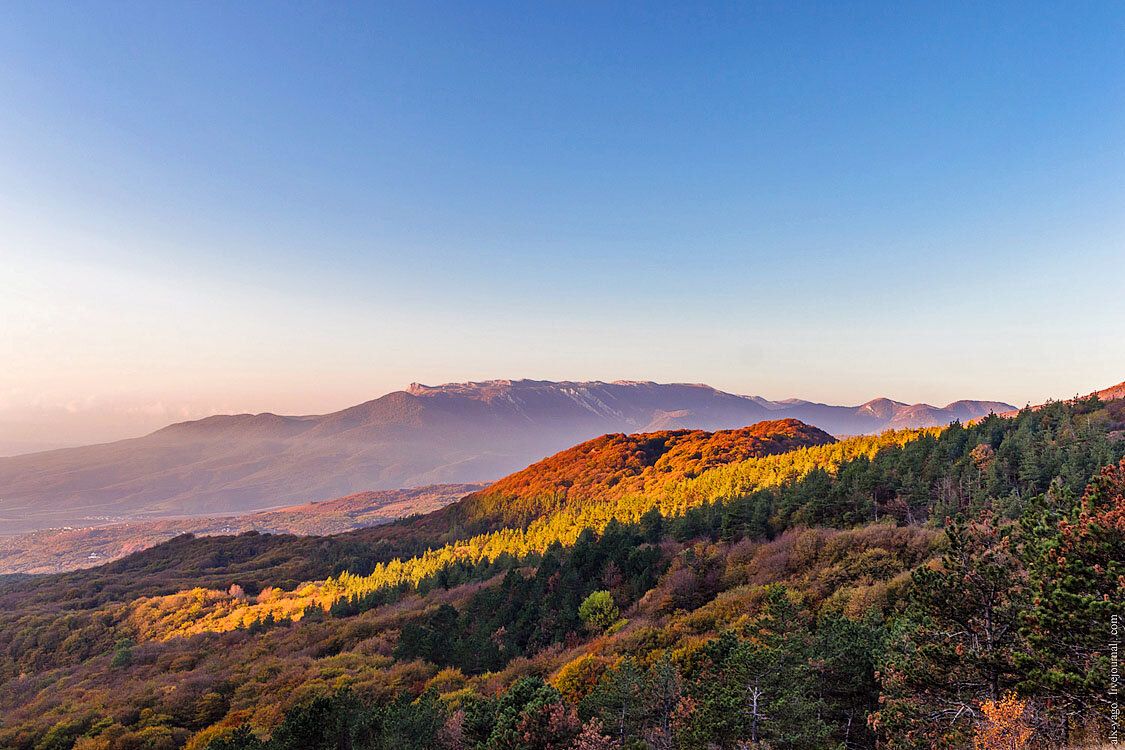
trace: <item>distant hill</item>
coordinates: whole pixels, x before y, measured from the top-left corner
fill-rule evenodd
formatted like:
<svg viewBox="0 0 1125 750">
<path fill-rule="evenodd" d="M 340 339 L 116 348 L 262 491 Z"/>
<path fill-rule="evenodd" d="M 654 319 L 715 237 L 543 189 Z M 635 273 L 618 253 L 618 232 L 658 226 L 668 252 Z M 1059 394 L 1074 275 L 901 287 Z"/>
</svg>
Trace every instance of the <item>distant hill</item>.
<svg viewBox="0 0 1125 750">
<path fill-rule="evenodd" d="M 879 432 L 891 428 L 932 426 L 1014 408 L 1007 404 L 987 401 L 959 401 L 942 408 L 878 399 L 854 408 L 793 400 L 778 402 L 726 393 L 705 385 L 640 382 L 497 381 L 429 386 L 419 384 L 329 415 L 285 416 L 266 413 L 219 416 L 172 425 L 144 437 L 110 443 L 0 458 L 0 534 L 98 522 L 123 522 L 174 516 L 212 516 L 254 511 L 378 489 L 486 480 L 506 475 L 556 451 L 603 434 L 685 429 L 732 429 L 764 420 L 795 418 L 835 435 Z"/>
</svg>

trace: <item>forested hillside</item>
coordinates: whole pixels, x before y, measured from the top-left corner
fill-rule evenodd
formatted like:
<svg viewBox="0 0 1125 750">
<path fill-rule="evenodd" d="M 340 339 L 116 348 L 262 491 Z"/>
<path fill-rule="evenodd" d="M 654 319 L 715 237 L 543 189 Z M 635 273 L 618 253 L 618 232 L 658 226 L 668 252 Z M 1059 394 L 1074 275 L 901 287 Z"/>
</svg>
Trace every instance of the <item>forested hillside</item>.
<svg viewBox="0 0 1125 750">
<path fill-rule="evenodd" d="M 1122 612 L 1125 569 L 1125 402 L 1094 397 L 976 422 L 836 441 L 803 424 L 787 420 L 724 433 L 673 432 L 600 438 L 553 457 L 430 516 L 331 537 L 242 536 L 176 539 L 108 566 L 0 585 L 0 745 L 19 748 L 683 748 L 968 747 L 976 736 L 1003 731 L 1002 709 L 1026 724 L 1035 748 L 1104 741 L 1109 709 L 1109 622 Z"/>
<path fill-rule="evenodd" d="M 461 521 L 486 521 L 493 525 L 516 526 L 564 509 L 574 510 L 592 503 L 628 496 L 662 497 L 672 487 L 716 467 L 808 447 L 832 444 L 836 440 L 824 431 L 792 419 L 762 422 L 738 430 L 723 430 L 711 433 L 700 430 L 666 431 L 631 435 L 609 434 L 565 450 L 472 494 L 445 514 Z"/>
</svg>

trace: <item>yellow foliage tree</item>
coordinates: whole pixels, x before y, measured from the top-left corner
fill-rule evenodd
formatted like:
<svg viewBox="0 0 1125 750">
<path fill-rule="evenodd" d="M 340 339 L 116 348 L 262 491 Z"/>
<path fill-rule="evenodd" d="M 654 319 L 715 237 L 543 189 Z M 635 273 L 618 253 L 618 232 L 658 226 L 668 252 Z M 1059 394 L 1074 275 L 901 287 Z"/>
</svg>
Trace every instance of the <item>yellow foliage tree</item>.
<svg viewBox="0 0 1125 750">
<path fill-rule="evenodd" d="M 981 710 L 985 717 L 985 721 L 978 725 L 974 739 L 974 750 L 1021 750 L 1026 747 L 1033 734 L 1026 717 L 1026 701 L 1018 699 L 1014 693 L 1007 693 L 1000 701 L 991 700 L 985 701 L 981 706 Z"/>
</svg>

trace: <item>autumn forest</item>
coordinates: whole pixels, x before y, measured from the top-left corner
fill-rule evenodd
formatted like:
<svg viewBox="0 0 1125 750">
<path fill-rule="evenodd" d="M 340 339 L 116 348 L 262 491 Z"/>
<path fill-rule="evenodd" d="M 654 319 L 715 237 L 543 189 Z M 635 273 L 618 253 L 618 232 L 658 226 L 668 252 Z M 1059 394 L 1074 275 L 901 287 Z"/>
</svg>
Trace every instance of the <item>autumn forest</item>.
<svg viewBox="0 0 1125 750">
<path fill-rule="evenodd" d="M 472 748 L 786 748 L 1075 747 L 1109 740 L 1111 656 L 1106 646 L 1122 607 L 1125 557 L 1125 400 L 1103 402 L 1095 396 L 962 424 L 838 440 L 792 419 L 713 433 L 687 430 L 601 437 L 562 452 L 431 514 L 333 536 L 183 536 L 105 566 L 52 576 L 10 579 L 0 587 L 0 745 L 27 750 L 117 748 Z"/>
</svg>

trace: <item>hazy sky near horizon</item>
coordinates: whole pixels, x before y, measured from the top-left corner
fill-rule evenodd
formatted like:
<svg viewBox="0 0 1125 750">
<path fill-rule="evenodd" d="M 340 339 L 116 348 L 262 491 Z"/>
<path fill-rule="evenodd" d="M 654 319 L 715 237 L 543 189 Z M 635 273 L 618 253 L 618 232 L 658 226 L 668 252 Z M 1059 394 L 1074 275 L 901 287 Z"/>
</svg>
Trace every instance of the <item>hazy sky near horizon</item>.
<svg viewBox="0 0 1125 750">
<path fill-rule="evenodd" d="M 877 396 L 942 405 L 958 398 L 1000 399 L 1017 404 L 1086 392 L 1125 380 L 1125 3 L 563 3 L 185 3 L 11 2 L 0 9 L 0 444 L 85 442 L 137 435 L 171 421 L 223 412 L 325 413 L 418 382 L 513 378 L 689 381 L 742 393 L 856 404 Z"/>
</svg>

